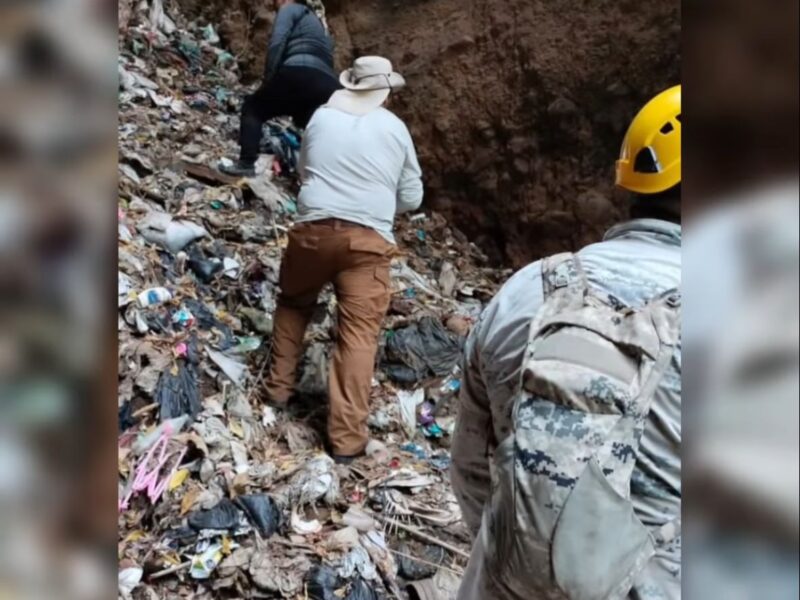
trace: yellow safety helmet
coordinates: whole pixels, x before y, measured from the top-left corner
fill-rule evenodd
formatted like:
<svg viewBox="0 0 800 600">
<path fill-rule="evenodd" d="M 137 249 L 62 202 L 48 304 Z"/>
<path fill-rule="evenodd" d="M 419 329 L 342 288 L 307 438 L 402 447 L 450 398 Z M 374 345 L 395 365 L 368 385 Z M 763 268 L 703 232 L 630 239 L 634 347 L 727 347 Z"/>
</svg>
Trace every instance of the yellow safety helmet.
<svg viewBox="0 0 800 600">
<path fill-rule="evenodd" d="M 648 102 L 633 119 L 622 144 L 619 159 L 616 163 L 616 185 L 633 192 L 644 194 L 655 194 L 665 191 L 681 182 L 681 85 L 663 91 Z"/>
</svg>

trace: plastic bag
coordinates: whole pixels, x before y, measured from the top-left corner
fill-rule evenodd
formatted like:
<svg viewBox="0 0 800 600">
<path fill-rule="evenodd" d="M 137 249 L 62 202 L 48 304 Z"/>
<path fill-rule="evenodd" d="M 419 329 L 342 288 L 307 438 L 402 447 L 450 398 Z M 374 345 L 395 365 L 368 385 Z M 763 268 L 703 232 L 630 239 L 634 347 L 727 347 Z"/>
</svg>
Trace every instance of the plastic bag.
<svg viewBox="0 0 800 600">
<path fill-rule="evenodd" d="M 202 283 L 209 283 L 214 279 L 215 275 L 223 270 L 223 262 L 217 258 L 206 259 L 201 256 L 193 256 L 188 260 L 187 265 Z"/>
<path fill-rule="evenodd" d="M 345 600 L 377 600 L 378 598 L 377 594 L 372 587 L 363 580 L 359 579 L 353 585 Z"/>
<path fill-rule="evenodd" d="M 334 570 L 324 565 L 318 565 L 309 571 L 306 580 L 306 589 L 309 600 L 339 600 L 342 598 L 335 593 L 345 586 L 345 581 L 338 577 Z M 344 600 L 377 600 L 378 596 L 371 586 L 359 577 L 350 586 Z"/>
<path fill-rule="evenodd" d="M 194 316 L 198 326 L 201 330 L 206 331 L 217 330 L 213 333 L 221 334 L 222 338 L 218 340 L 215 344 L 220 350 L 224 351 L 234 346 L 237 342 L 230 327 L 215 317 L 213 312 L 203 302 L 189 298 L 184 298 L 183 304 Z"/>
<path fill-rule="evenodd" d="M 280 512 L 270 496 L 263 494 L 248 495 L 240 496 L 236 499 L 236 505 L 243 510 L 248 520 L 259 532 L 264 539 L 271 537 L 277 530 L 280 524 Z"/>
<path fill-rule="evenodd" d="M 343 583 L 334 570 L 329 567 L 322 565 L 318 565 L 311 569 L 307 576 L 307 591 L 309 600 L 340 600 L 335 591 L 342 587 Z"/>
<path fill-rule="evenodd" d="M 431 376 L 447 376 L 460 358 L 464 340 L 454 335 L 445 328 L 438 319 L 425 316 L 417 323 L 404 328 L 390 332 L 384 350 L 383 366 L 390 379 L 403 383 L 414 383 Z"/>
<path fill-rule="evenodd" d="M 198 239 L 209 235 L 205 228 L 189 221 L 173 220 L 172 216 L 167 213 L 156 211 L 150 211 L 140 222 L 137 228 L 141 236 L 147 241 L 158 245 L 175 254 L 179 252 L 190 243 Z"/>
<path fill-rule="evenodd" d="M 196 511 L 190 514 L 187 519 L 188 525 L 194 530 L 199 531 L 207 529 L 216 530 L 234 530 L 238 527 L 240 520 L 240 512 L 236 505 L 230 500 L 225 498 L 210 510 L 204 510 Z"/>
<path fill-rule="evenodd" d="M 428 578 L 432 578 L 436 573 L 438 569 L 435 565 L 444 563 L 446 559 L 446 553 L 441 547 L 429 545 L 424 546 L 421 552 L 413 552 L 408 545 L 403 544 L 400 549 L 401 554 L 398 555 L 397 560 L 400 575 L 410 581 L 417 581 Z M 415 554 L 419 555 L 419 558 L 427 562 L 425 563 L 419 562 L 407 556 L 414 556 Z"/>
<path fill-rule="evenodd" d="M 163 371 L 158 381 L 154 397 L 160 408 L 160 421 L 164 421 L 185 415 L 189 415 L 193 421 L 202 408 L 199 394 L 198 383 L 199 377 L 194 365 L 190 362 L 183 360 L 178 360 L 175 367 Z"/>
</svg>

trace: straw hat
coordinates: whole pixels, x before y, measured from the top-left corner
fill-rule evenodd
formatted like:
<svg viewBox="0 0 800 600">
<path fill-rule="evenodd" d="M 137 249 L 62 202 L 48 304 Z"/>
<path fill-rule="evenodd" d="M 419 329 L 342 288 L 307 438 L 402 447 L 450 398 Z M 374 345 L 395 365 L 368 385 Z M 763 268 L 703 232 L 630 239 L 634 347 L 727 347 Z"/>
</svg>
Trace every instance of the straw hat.
<svg viewBox="0 0 800 600">
<path fill-rule="evenodd" d="M 399 89 L 405 86 L 405 80 L 402 75 L 393 71 L 392 63 L 387 59 L 375 56 L 359 57 L 354 62 L 352 67 L 341 73 L 340 82 L 345 89 L 335 92 L 328 102 L 328 106 L 356 115 L 363 115 L 381 106 L 393 90 Z"/>
</svg>

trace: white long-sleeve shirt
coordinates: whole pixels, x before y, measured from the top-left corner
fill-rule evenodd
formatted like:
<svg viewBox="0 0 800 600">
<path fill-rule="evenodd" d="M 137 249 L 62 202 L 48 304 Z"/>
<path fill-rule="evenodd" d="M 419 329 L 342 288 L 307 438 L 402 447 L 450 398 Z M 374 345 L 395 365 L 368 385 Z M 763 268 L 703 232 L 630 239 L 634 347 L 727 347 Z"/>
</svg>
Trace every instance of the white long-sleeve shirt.
<svg viewBox="0 0 800 600">
<path fill-rule="evenodd" d="M 331 107 L 323 106 L 315 112 L 305 131 L 298 167 L 302 185 L 298 200 L 298 222 L 335 218 L 357 223 L 373 228 L 389 242 L 394 243 L 392 231 L 395 214 L 415 210 L 421 205 L 423 194 L 420 168 L 411 136 L 405 124 L 389 110 L 379 108 L 359 117 Z"/>
</svg>

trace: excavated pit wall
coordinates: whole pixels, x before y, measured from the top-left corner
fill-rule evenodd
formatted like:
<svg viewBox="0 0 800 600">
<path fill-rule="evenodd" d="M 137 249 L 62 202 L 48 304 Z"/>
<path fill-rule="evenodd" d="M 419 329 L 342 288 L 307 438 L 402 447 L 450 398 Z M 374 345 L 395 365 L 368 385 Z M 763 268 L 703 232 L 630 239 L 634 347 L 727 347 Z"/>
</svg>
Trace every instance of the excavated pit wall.
<svg viewBox="0 0 800 600">
<path fill-rule="evenodd" d="M 397 95 L 392 107 L 410 126 L 424 170 L 428 207 L 440 211 L 498 262 L 517 267 L 543 255 L 574 248 L 599 239 L 605 228 L 623 215 L 625 199 L 613 190 L 613 164 L 628 122 L 645 99 L 680 80 L 680 2 L 676 0 L 551 0 L 515 1 L 483 0 L 327 0 L 327 20 L 337 43 L 337 68 L 344 68 L 354 55 L 379 54 L 391 59 L 408 80 L 408 88 Z M 248 0 L 177 0 L 185 14 L 215 23 L 224 41 L 240 56 L 240 67 L 253 80 L 262 72 L 266 42 L 273 17 L 269 2 Z"/>
</svg>

